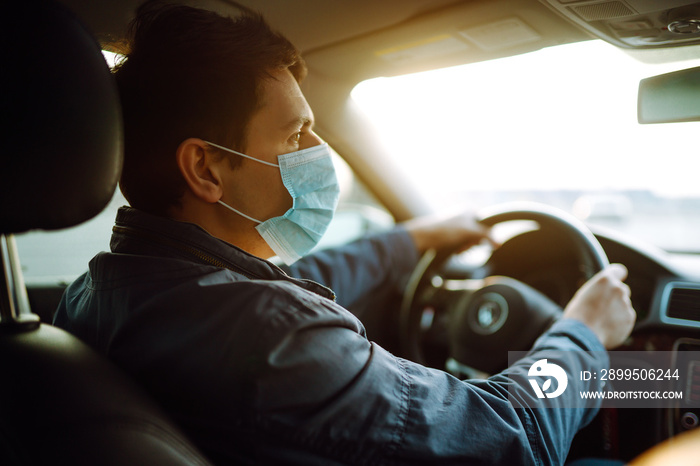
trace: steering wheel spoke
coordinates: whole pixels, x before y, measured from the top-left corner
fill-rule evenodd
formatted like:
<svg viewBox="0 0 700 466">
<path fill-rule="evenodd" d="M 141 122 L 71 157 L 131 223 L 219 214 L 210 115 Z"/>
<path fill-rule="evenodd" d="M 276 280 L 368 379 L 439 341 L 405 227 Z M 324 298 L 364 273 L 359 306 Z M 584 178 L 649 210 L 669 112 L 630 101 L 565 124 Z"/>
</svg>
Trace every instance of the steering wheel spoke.
<svg viewBox="0 0 700 466">
<path fill-rule="evenodd" d="M 484 286 L 476 292 L 466 295 L 452 313 L 449 328 L 450 356 L 457 361 L 485 372 L 495 373 L 507 366 L 507 351 L 512 350 L 525 350 L 532 346 L 536 338 L 554 323 L 561 315 L 561 308 L 540 292 L 522 282 L 509 277 L 493 276 L 484 280 Z"/>
</svg>

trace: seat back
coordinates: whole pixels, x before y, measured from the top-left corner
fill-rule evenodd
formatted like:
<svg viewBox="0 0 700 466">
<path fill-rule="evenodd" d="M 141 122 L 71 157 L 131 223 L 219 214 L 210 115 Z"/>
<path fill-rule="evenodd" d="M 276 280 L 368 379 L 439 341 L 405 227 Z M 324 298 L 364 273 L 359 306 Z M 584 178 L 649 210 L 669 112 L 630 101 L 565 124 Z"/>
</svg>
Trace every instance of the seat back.
<svg viewBox="0 0 700 466">
<path fill-rule="evenodd" d="M 166 417 L 147 395 L 117 368 L 74 337 L 58 328 L 43 324 L 31 331 L 3 332 L 0 336 L 0 400 L 0 462 L 4 465 L 44 465 L 55 464 L 90 465 L 207 465 L 207 461 Z"/>
<path fill-rule="evenodd" d="M 4 44 L 1 77 L 4 144 L 0 150 L 0 357 L 0 464 L 78 464 L 103 465 L 144 464 L 152 465 L 209 464 L 203 456 L 166 417 L 157 405 L 123 372 L 72 335 L 39 321 L 29 308 L 13 235 L 30 229 L 56 229 L 76 225 L 96 215 L 106 206 L 115 190 L 122 164 L 122 127 L 116 87 L 96 41 L 69 11 L 50 0 L 15 0 L 4 6 L 0 29 Z"/>
</svg>

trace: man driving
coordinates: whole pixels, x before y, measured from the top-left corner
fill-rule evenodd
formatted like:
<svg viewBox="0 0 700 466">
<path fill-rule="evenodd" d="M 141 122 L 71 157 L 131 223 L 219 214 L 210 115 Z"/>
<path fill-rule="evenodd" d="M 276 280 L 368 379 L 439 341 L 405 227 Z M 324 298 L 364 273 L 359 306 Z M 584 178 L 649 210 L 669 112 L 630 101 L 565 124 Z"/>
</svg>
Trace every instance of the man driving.
<svg viewBox="0 0 700 466">
<path fill-rule="evenodd" d="M 299 87 L 306 70 L 298 51 L 256 15 L 248 14 L 233 19 L 190 7 L 149 2 L 140 7 L 131 27 L 126 59 L 115 70 L 124 116 L 125 156 L 120 188 L 131 206 L 119 209 L 109 251 L 92 259 L 88 271 L 66 289 L 54 323 L 73 333 L 116 362 L 149 391 L 213 462 L 275 464 L 563 464 L 575 433 L 595 416 L 597 409 L 569 399 L 571 409 L 535 409 L 513 405 L 508 398 L 509 374 L 526 372 L 545 350 L 574 351 L 568 370 L 573 373 L 608 364 L 597 352 L 620 345 L 630 332 L 635 319 L 622 265 L 613 265 L 593 277 L 577 292 L 560 319 L 536 342 L 528 358 L 485 381 L 460 381 L 447 373 L 398 358 L 369 340 L 361 323 L 348 309 L 359 301 L 370 302 L 389 287 L 400 287 L 426 249 L 464 249 L 490 237 L 469 213 L 442 219 L 418 219 L 339 248 L 308 254 L 326 230 L 338 200 L 338 187 L 328 147 L 313 132 L 314 116 Z M 281 269 L 267 260 L 275 255 L 288 265 Z"/>
</svg>

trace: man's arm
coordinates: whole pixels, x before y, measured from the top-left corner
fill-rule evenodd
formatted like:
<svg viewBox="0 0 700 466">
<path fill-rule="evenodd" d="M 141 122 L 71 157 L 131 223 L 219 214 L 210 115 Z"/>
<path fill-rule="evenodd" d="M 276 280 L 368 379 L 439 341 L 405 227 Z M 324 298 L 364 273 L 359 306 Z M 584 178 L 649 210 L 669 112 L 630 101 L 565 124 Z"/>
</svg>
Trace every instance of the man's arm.
<svg viewBox="0 0 700 466">
<path fill-rule="evenodd" d="M 349 307 L 358 299 L 379 288 L 400 282 L 400 277 L 406 277 L 417 261 L 417 254 L 431 248 L 453 250 L 464 250 L 485 240 L 495 244 L 490 235 L 490 229 L 478 223 L 472 213 L 466 212 L 451 216 L 420 218 L 407 222 L 388 235 L 378 236 L 373 240 L 360 240 L 345 247 L 312 255 L 291 272 L 296 276 L 315 280 L 334 289 L 342 305 Z M 627 275 L 627 269 L 621 264 L 613 264 L 590 280 L 578 291 L 565 310 L 564 316 L 585 323 L 608 349 L 619 346 L 630 333 L 635 321 L 636 315 L 631 305 L 629 288 L 623 281 Z"/>
<path fill-rule="evenodd" d="M 352 309 L 359 300 L 375 297 L 379 300 L 378 291 L 384 292 L 395 291 L 401 292 L 406 280 L 418 261 L 419 256 L 410 234 L 401 225 L 388 232 L 371 235 L 339 247 L 319 251 L 307 256 L 290 266 L 281 267 L 291 276 L 312 280 L 331 288 L 337 296 L 337 302 L 346 308 Z"/>
<path fill-rule="evenodd" d="M 338 297 L 338 302 L 346 308 L 351 308 L 359 300 L 373 298 L 376 291 L 402 290 L 406 280 L 418 261 L 419 255 L 431 248 L 454 250 L 465 250 L 485 239 L 490 240 L 489 229 L 478 223 L 473 213 L 463 212 L 456 215 L 423 217 L 401 224 L 390 232 L 369 236 L 340 247 L 320 251 L 303 258 L 291 266 L 282 268 L 292 276 L 316 281 L 334 290 Z"/>
<path fill-rule="evenodd" d="M 298 448 L 310 448 L 320 454 L 350 462 L 416 464 L 563 464 L 575 433 L 593 418 L 596 412 L 588 401 L 576 398 L 577 390 L 569 390 L 556 400 L 561 406 L 547 409 L 529 409 L 536 397 L 527 382 L 528 369 L 552 349 L 570 354 L 562 366 L 570 374 L 607 367 L 604 349 L 596 335 L 582 323 L 571 319 L 562 319 L 540 338 L 529 355 L 502 373 L 482 381 L 461 381 L 444 372 L 397 358 L 365 338 L 359 325 L 332 304 L 316 300 L 314 305 L 305 298 L 303 302 L 288 302 L 285 308 L 294 318 L 296 330 L 274 326 L 258 340 L 269 366 L 260 367 L 256 380 L 256 404 L 267 417 L 270 424 L 295 427 L 275 433 L 281 442 L 290 436 L 302 439 Z M 519 387 L 511 400 L 513 385 L 519 383 Z M 313 305 L 314 312 L 303 311 L 307 305 Z M 307 313 L 315 318 L 305 320 Z"/>
</svg>

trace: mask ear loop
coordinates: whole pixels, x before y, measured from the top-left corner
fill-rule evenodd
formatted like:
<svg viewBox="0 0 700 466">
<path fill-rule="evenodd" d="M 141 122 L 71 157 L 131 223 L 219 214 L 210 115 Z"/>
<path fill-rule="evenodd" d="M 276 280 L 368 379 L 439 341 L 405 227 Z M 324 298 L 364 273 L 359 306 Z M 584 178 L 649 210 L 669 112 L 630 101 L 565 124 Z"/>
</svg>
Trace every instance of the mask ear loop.
<svg viewBox="0 0 700 466">
<path fill-rule="evenodd" d="M 221 150 L 232 153 L 257 162 L 263 164 L 274 167 L 279 168 L 279 165 L 264 161 L 258 159 L 236 151 L 219 145 L 208 141 L 204 140 L 205 143 Z M 245 218 L 258 224 L 264 223 L 263 222 L 247 215 L 219 200 L 216 202 L 225 207 L 239 215 Z"/>
<path fill-rule="evenodd" d="M 263 222 L 251 217 L 247 215 L 228 205 L 222 201 L 221 200 L 217 200 L 217 202 L 230 210 L 243 217 L 258 224 L 264 223 Z"/>
<path fill-rule="evenodd" d="M 279 168 L 280 165 L 269 162 L 264 161 L 236 151 L 216 144 L 210 142 L 205 140 L 204 142 L 212 146 L 217 148 L 249 159 L 257 162 L 263 164 L 270 166 Z"/>
</svg>

